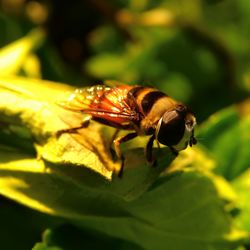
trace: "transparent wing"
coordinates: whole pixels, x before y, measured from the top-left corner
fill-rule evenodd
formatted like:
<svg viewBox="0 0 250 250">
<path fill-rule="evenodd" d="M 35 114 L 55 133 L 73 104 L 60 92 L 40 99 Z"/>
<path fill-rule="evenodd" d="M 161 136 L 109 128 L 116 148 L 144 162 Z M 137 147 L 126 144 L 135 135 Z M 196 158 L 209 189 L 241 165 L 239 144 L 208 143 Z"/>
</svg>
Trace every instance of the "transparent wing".
<svg viewBox="0 0 250 250">
<path fill-rule="evenodd" d="M 120 86 L 112 88 L 104 85 L 96 85 L 96 86 L 78 89 L 77 89 L 72 93 L 65 100 L 58 102 L 58 105 L 66 109 L 77 112 L 80 112 L 92 115 L 93 117 L 100 118 L 119 123 L 122 123 L 135 120 L 138 120 L 138 115 L 133 106 L 129 105 L 127 101 L 128 91 L 133 87 L 126 85 Z"/>
<path fill-rule="evenodd" d="M 110 89 L 111 88 L 104 86 L 106 85 L 95 85 L 97 86 L 76 89 L 74 92 L 68 94 L 61 100 L 57 101 L 57 104 L 62 107 L 69 110 L 73 111 L 80 112 L 86 109 L 89 109 L 92 103 L 99 99 L 103 94 L 106 91 Z"/>
</svg>

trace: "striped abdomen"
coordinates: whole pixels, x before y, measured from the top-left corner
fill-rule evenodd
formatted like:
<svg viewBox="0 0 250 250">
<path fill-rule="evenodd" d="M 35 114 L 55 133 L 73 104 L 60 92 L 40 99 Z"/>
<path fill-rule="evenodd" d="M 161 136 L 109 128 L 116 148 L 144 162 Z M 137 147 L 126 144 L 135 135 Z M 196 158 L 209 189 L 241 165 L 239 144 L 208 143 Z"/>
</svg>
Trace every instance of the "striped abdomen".
<svg viewBox="0 0 250 250">
<path fill-rule="evenodd" d="M 162 92 L 154 88 L 148 87 L 138 86 L 136 86 L 130 90 L 128 96 L 132 95 L 136 101 L 139 108 L 139 110 L 145 117 L 147 116 L 149 117 L 157 115 L 161 116 L 165 111 L 173 107 L 173 106 L 176 102 L 171 98 Z"/>
<path fill-rule="evenodd" d="M 171 109 L 175 107 L 176 101 L 175 101 L 162 92 L 154 88 L 148 87 L 136 86 L 130 90 L 128 96 L 132 95 L 137 104 L 140 113 L 142 113 L 144 117 L 140 122 L 139 126 L 140 128 L 139 132 L 142 134 L 152 134 L 158 122 L 166 111 Z"/>
</svg>

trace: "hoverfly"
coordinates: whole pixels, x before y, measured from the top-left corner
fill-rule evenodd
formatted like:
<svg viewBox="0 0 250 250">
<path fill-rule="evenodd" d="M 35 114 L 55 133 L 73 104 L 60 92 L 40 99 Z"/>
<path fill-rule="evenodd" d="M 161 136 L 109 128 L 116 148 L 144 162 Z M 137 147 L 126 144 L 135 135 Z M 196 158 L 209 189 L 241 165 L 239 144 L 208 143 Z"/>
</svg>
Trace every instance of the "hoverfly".
<svg viewBox="0 0 250 250">
<path fill-rule="evenodd" d="M 124 136 L 115 138 L 115 134 L 113 142 L 115 154 L 121 161 L 121 166 L 117 176 L 122 176 L 124 165 L 124 157 L 120 149 L 120 144 L 130 140 L 138 136 L 150 136 L 147 144 L 145 148 L 145 153 L 147 161 L 152 164 L 154 161 L 152 153 L 153 145 L 154 140 L 164 145 L 168 146 L 175 155 L 180 151 L 186 148 L 188 145 L 191 146 L 197 142 L 194 136 L 194 128 L 196 124 L 196 120 L 194 114 L 184 105 L 176 101 L 162 92 L 152 87 L 123 85 L 119 85 L 112 87 L 104 85 L 98 85 L 90 87 L 76 89 L 66 101 L 60 102 L 59 105 L 68 110 L 78 112 L 89 115 L 89 118 L 82 122 L 80 126 L 58 131 L 58 135 L 65 133 L 73 133 L 82 128 L 87 128 L 91 119 L 102 124 L 116 128 L 118 130 L 129 130 L 130 132 Z"/>
</svg>

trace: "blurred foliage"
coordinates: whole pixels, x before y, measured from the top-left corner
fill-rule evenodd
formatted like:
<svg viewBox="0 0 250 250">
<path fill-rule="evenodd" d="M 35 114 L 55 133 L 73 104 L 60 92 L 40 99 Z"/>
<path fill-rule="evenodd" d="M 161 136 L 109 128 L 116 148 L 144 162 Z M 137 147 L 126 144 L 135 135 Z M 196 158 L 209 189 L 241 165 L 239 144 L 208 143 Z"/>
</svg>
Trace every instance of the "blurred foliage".
<svg viewBox="0 0 250 250">
<path fill-rule="evenodd" d="M 140 0 L 136 1 L 128 0 L 49 1 L 1 0 L 0 5 L 0 170 L 1 216 L 0 249 L 33 249 L 37 250 L 98 248 L 117 249 L 159 249 L 182 250 L 231 249 L 250 250 L 250 214 L 249 179 L 250 155 L 250 3 L 246 0 Z M 152 85 L 190 106 L 195 113 L 198 121 L 197 137 L 199 144 L 192 149 L 187 149 L 175 160 L 166 148 L 154 148 L 160 167 L 153 169 L 148 167 L 143 156 L 144 138 L 139 138 L 123 146 L 126 156 L 126 170 L 121 180 L 112 175 L 112 170 L 116 168 L 107 149 L 113 130 L 96 124 L 76 135 L 64 135 L 58 139 L 54 135 L 57 130 L 78 123 L 82 117 L 58 108 L 55 101 L 75 87 L 92 85 L 106 80 L 115 80 L 131 84 Z"/>
</svg>

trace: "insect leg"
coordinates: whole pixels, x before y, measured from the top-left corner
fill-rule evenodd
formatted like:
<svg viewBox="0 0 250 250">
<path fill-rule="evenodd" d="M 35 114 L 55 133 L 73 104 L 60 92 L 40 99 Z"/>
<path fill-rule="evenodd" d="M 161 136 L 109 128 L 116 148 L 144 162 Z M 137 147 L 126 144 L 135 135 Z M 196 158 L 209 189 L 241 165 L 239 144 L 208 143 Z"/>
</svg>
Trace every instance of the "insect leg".
<svg viewBox="0 0 250 250">
<path fill-rule="evenodd" d="M 153 136 L 151 136 L 146 146 L 145 151 L 146 158 L 149 163 L 153 166 L 156 164 L 156 160 L 154 159 L 152 154 L 153 148 L 153 143 L 155 139 L 155 138 L 154 134 Z"/>
<path fill-rule="evenodd" d="M 56 132 L 56 136 L 58 137 L 65 133 L 77 133 L 78 130 L 84 128 L 88 127 L 89 124 L 92 117 L 91 116 L 87 116 L 82 122 L 80 126 L 79 124 L 79 126 L 66 129 L 63 129 Z"/>
<path fill-rule="evenodd" d="M 118 138 L 114 140 L 114 146 L 115 152 L 118 158 L 121 159 L 121 167 L 118 174 L 118 177 L 122 177 L 124 165 L 124 161 L 125 159 L 120 149 L 120 144 L 130 140 L 136 137 L 137 137 L 137 133 L 135 132 L 131 132 L 133 133 L 130 133 L 124 136 Z"/>
<path fill-rule="evenodd" d="M 112 144 L 114 140 L 115 140 L 117 136 L 120 131 L 119 129 L 116 129 L 113 135 L 111 140 L 111 144 Z M 111 146 L 111 145 L 110 144 L 110 146 Z"/>
<path fill-rule="evenodd" d="M 116 139 L 117 136 L 120 130 L 118 129 L 116 129 L 109 143 L 109 149 L 111 154 L 113 158 L 114 159 L 115 159 L 116 153 L 112 147 L 113 144 L 115 139 Z"/>
</svg>

